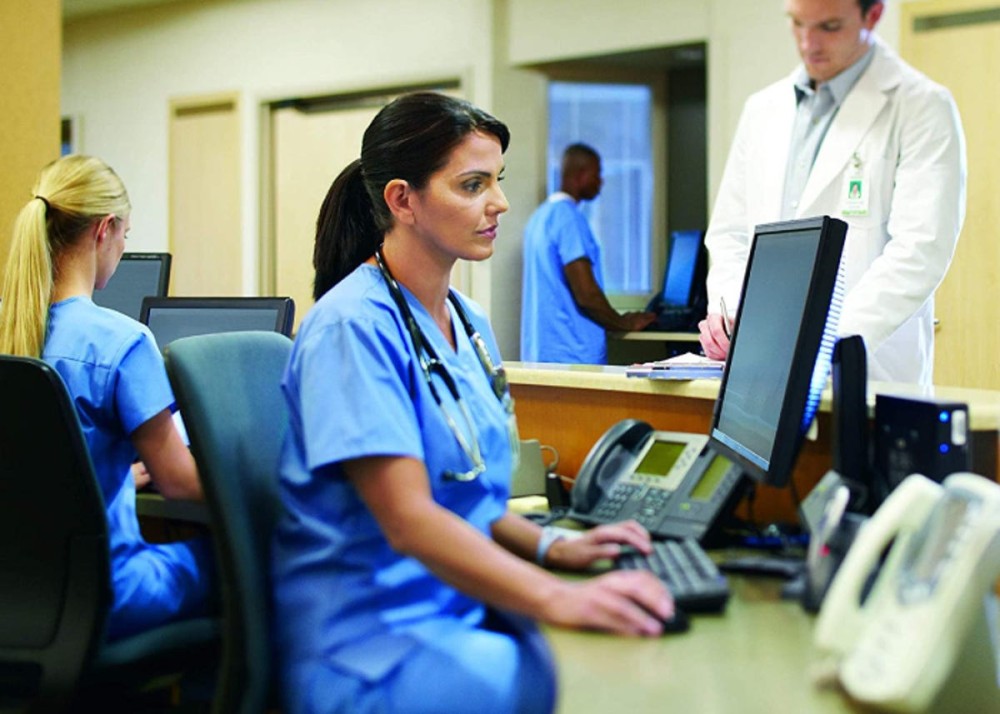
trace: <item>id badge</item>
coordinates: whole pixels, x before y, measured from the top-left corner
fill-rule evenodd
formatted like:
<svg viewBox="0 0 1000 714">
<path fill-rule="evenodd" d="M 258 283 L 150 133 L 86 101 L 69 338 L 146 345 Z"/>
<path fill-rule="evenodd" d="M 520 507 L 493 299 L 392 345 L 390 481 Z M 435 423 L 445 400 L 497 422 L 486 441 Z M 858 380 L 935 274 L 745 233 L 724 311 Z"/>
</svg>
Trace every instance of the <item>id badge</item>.
<svg viewBox="0 0 1000 714">
<path fill-rule="evenodd" d="M 865 167 L 859 156 L 855 153 L 852 159 L 850 168 L 845 177 L 842 203 L 843 207 L 842 214 L 846 216 L 867 216 L 869 212 L 869 196 L 870 184 Z"/>
</svg>

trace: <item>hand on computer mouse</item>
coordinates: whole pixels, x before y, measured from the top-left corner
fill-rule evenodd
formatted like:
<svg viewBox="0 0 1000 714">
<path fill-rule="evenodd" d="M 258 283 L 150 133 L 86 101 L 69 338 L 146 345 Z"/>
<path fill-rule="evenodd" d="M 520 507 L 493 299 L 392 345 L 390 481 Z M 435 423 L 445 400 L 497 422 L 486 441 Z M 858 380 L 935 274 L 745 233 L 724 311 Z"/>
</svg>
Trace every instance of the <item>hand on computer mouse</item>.
<svg viewBox="0 0 1000 714">
<path fill-rule="evenodd" d="M 640 571 L 614 571 L 580 582 L 565 582 L 565 591 L 548 599 L 540 619 L 551 624 L 572 628 L 594 630 L 623 635 L 655 637 L 664 633 L 665 625 L 674 626 L 675 610 L 673 599 L 666 587 L 652 573 Z"/>
</svg>

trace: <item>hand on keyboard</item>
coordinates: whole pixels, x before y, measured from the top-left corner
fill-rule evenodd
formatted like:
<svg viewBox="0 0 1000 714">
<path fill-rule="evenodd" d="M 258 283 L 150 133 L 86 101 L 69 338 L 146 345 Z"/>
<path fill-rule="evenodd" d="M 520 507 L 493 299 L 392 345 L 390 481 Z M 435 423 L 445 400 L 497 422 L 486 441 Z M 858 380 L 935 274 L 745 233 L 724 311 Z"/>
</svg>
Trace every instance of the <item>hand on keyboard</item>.
<svg viewBox="0 0 1000 714">
<path fill-rule="evenodd" d="M 680 541 L 657 541 L 653 543 L 653 552 L 647 556 L 637 552 L 623 552 L 616 561 L 615 567 L 622 570 L 648 570 L 664 582 L 672 594 L 677 608 L 687 612 L 715 612 L 724 610 L 730 594 L 727 580 L 694 538 Z"/>
<path fill-rule="evenodd" d="M 616 558 L 621 548 L 628 548 L 635 552 L 651 552 L 652 546 L 648 531 L 635 521 L 625 521 L 617 523 L 602 525 L 580 532 L 578 536 L 558 541 L 552 545 L 545 559 L 546 566 L 564 570 L 585 570 L 597 561 Z"/>
</svg>

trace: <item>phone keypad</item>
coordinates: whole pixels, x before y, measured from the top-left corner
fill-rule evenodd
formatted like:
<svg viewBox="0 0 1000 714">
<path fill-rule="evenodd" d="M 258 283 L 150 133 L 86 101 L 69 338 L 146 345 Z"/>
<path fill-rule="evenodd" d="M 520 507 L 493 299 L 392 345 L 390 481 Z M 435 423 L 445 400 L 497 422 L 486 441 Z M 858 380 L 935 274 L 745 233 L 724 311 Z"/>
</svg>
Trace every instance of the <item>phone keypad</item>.
<svg viewBox="0 0 1000 714">
<path fill-rule="evenodd" d="M 659 524 L 663 517 L 666 511 L 671 492 L 659 489 L 649 489 L 645 496 L 642 500 L 639 509 L 634 517 L 640 524 L 647 528 L 652 528 Z"/>
<path fill-rule="evenodd" d="M 616 519 L 626 504 L 644 486 L 628 483 L 621 483 L 616 485 L 602 502 L 598 506 L 595 510 L 593 515 L 599 519 L 604 520 L 612 520 Z"/>
</svg>

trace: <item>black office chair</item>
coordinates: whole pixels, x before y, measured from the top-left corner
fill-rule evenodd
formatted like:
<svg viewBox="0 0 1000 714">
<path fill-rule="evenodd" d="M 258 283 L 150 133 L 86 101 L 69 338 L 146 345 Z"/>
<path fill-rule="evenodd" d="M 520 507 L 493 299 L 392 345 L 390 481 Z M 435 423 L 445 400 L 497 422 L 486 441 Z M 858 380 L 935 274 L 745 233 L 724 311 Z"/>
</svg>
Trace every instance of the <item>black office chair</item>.
<svg viewBox="0 0 1000 714">
<path fill-rule="evenodd" d="M 281 509 L 278 491 L 278 461 L 288 419 L 287 408 L 280 385 L 293 342 L 277 332 L 232 332 L 180 338 L 171 343 L 165 353 L 167 369 L 190 439 L 192 451 L 199 468 L 209 511 L 221 578 L 224 634 L 221 670 L 213 707 L 216 712 L 256 714 L 276 700 L 270 660 L 269 613 L 269 555 L 271 534 Z"/>
<path fill-rule="evenodd" d="M 0 708 L 44 712 L 64 711 L 84 689 L 92 702 L 103 702 L 102 691 L 120 701 L 155 680 L 161 684 L 193 665 L 208 662 L 216 652 L 219 624 L 214 618 L 198 618 L 164 626 L 107 644 L 103 634 L 111 601 L 110 560 L 104 504 L 74 406 L 59 375 L 41 360 L 0 355 Z"/>
</svg>

